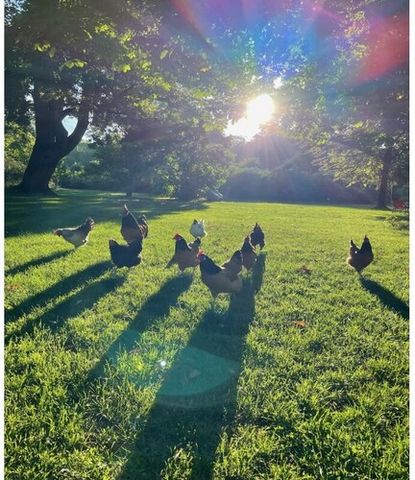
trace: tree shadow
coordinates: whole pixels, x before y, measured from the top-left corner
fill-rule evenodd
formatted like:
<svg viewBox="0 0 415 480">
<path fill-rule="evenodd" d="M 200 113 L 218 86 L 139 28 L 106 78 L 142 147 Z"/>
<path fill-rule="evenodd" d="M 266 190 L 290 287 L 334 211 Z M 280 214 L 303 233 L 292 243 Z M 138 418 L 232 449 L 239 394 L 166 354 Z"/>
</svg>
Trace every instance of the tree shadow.
<svg viewBox="0 0 415 480">
<path fill-rule="evenodd" d="M 96 378 L 104 375 L 104 368 L 107 362 L 114 362 L 121 350 L 129 352 L 133 349 L 141 334 L 159 319 L 168 314 L 171 307 L 176 305 L 180 295 L 190 287 L 193 279 L 190 275 L 182 275 L 184 276 L 175 277 L 164 283 L 158 292 L 149 297 L 140 309 L 138 313 L 128 326 L 128 327 L 111 345 L 95 367 L 89 372 L 86 382 L 87 385 Z"/>
<path fill-rule="evenodd" d="M 11 340 L 19 337 L 27 333 L 31 333 L 36 325 L 40 323 L 49 328 L 54 332 L 61 328 L 66 320 L 72 317 L 76 317 L 93 306 L 98 300 L 119 287 L 123 283 L 124 278 L 119 277 L 117 278 L 107 278 L 99 280 L 89 285 L 76 294 L 66 299 L 40 317 L 31 320 L 25 323 L 18 332 L 14 332 L 9 336 L 4 337 L 6 345 Z"/>
<path fill-rule="evenodd" d="M 193 455 L 192 471 L 191 479 L 200 480 L 212 478 L 215 455 L 223 429 L 231 430 L 236 417 L 237 395 L 237 386 L 242 367 L 242 360 L 247 334 L 255 312 L 255 288 L 251 279 L 244 279 L 243 289 L 240 294 L 231 297 L 228 313 L 219 316 L 210 309 L 205 313 L 184 350 L 178 354 L 157 395 L 144 427 L 118 480 L 148 479 L 161 478 L 161 473 L 180 449 L 186 450 Z M 265 254 L 253 270 L 256 277 L 256 288 L 260 288 L 262 281 L 261 273 L 264 269 Z"/>
<path fill-rule="evenodd" d="M 91 216 L 97 223 L 111 221 L 121 221 L 121 207 L 126 201 L 130 210 L 134 213 L 144 213 L 150 220 L 177 211 L 207 209 L 206 205 L 200 201 L 180 201 L 176 199 L 155 197 L 148 195 L 137 195 L 131 199 L 126 199 L 124 194 L 119 193 L 71 190 L 60 190 L 58 197 L 51 198 L 17 195 L 12 192 L 6 192 L 5 203 L 5 237 L 15 236 L 25 233 L 38 233 L 49 232 L 54 228 L 76 226 L 83 222 L 86 217 Z"/>
<path fill-rule="evenodd" d="M 409 307 L 407 304 L 397 297 L 389 290 L 383 287 L 378 283 L 372 280 L 366 279 L 361 276 L 360 280 L 363 287 L 372 294 L 377 296 L 384 306 L 392 310 L 406 319 L 409 320 Z"/>
<path fill-rule="evenodd" d="M 50 255 L 38 258 L 4 271 L 7 276 L 12 275 L 23 272 L 32 267 L 43 265 L 66 256 L 74 251 L 72 250 L 68 250 L 59 252 Z"/>
<path fill-rule="evenodd" d="M 33 307 L 43 305 L 55 297 L 66 294 L 83 283 L 93 278 L 101 276 L 104 272 L 112 267 L 112 263 L 109 261 L 103 261 L 74 274 L 53 285 L 44 291 L 29 298 L 13 308 L 13 309 L 5 311 L 5 322 L 7 323 L 13 321 L 23 314 L 29 312 Z"/>
</svg>

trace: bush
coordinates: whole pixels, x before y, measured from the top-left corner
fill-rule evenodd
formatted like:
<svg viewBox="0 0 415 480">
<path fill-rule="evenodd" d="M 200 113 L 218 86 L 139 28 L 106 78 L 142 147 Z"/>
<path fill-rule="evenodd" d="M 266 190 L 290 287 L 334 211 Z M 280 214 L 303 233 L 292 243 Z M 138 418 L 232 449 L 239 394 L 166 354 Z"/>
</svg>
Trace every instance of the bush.
<svg viewBox="0 0 415 480">
<path fill-rule="evenodd" d="M 227 199 L 235 200 L 301 202 L 310 203 L 369 203 L 373 201 L 372 195 L 356 188 L 347 188 L 318 173 L 306 173 L 290 170 L 280 170 L 273 172 L 256 168 L 247 168 L 236 171 L 232 174 L 221 189 Z"/>
<path fill-rule="evenodd" d="M 18 184 L 21 180 L 29 160 L 33 147 L 35 141 L 35 137 L 30 129 L 21 126 L 13 122 L 7 122 L 5 126 L 4 148 L 5 150 L 5 185 L 8 187 Z"/>
</svg>

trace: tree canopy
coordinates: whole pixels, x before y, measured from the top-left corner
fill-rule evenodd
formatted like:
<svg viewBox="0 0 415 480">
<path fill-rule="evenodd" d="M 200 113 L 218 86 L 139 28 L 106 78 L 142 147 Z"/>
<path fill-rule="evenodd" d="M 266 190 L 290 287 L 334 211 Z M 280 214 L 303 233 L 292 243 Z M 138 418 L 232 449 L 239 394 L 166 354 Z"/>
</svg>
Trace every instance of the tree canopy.
<svg viewBox="0 0 415 480">
<path fill-rule="evenodd" d="M 247 161 L 239 156 L 241 139 L 224 137 L 225 127 L 243 116 L 247 101 L 264 92 L 271 96 L 275 104 L 275 116 L 262 130 L 262 136 L 296 143 L 315 168 L 346 184 L 379 189 L 379 206 L 385 206 L 390 183 L 406 183 L 408 167 L 408 1 L 350 0 L 258 2 L 185 1 L 42 0 L 10 1 L 6 3 L 6 119 L 27 129 L 35 126 L 35 142 L 20 188 L 25 191 L 48 191 L 50 180 L 60 161 L 77 146 L 87 131 L 89 140 L 99 149 L 100 167 L 127 176 L 125 190 L 144 185 L 141 176 L 153 172 L 174 179 L 176 194 L 185 188 L 175 171 L 196 172 L 203 184 L 222 184 L 231 165 Z M 62 122 L 69 115 L 77 118 L 76 128 L 70 135 Z M 198 194 L 188 183 L 189 195 Z"/>
</svg>

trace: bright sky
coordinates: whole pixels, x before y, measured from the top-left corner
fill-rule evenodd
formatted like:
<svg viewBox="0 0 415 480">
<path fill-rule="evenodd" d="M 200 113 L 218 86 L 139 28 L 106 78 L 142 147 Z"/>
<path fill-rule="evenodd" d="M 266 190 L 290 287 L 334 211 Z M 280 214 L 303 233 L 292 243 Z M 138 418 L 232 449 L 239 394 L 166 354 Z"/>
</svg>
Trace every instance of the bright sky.
<svg viewBox="0 0 415 480">
<path fill-rule="evenodd" d="M 256 97 L 248 102 L 244 116 L 234 123 L 230 119 L 227 126 L 224 131 L 224 136 L 236 136 L 244 138 L 248 142 L 252 140 L 261 130 L 261 127 L 271 120 L 275 110 L 274 103 L 270 95 L 266 94 L 263 94 Z"/>
</svg>

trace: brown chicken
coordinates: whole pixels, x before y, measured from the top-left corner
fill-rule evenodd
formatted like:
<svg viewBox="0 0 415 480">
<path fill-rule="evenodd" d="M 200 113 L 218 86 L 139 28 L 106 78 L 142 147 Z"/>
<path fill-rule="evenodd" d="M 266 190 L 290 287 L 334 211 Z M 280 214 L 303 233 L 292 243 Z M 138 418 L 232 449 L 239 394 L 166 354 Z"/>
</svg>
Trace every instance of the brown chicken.
<svg viewBox="0 0 415 480">
<path fill-rule="evenodd" d="M 242 254 L 240 250 L 237 250 L 228 261 L 222 264 L 222 267 L 229 273 L 232 278 L 236 278 L 236 277 L 242 270 L 243 261 Z"/>
<path fill-rule="evenodd" d="M 248 235 L 245 239 L 243 244 L 241 248 L 243 263 L 243 265 L 248 271 L 252 269 L 255 264 L 257 260 L 257 255 L 252 245 L 250 240 L 250 236 Z"/>
<path fill-rule="evenodd" d="M 59 228 L 53 231 L 55 235 L 63 237 L 65 240 L 73 245 L 77 248 L 84 245 L 88 242 L 88 237 L 91 230 L 94 227 L 95 223 L 92 218 L 88 217 L 83 224 L 77 227 L 71 228 Z"/>
<path fill-rule="evenodd" d="M 351 239 L 350 246 L 349 255 L 347 259 L 347 263 L 354 268 L 360 274 L 362 270 L 368 266 L 372 262 L 374 257 L 371 244 L 367 236 L 365 236 L 362 244 L 360 250 Z"/>
<path fill-rule="evenodd" d="M 177 264 L 181 272 L 190 267 L 196 267 L 199 263 L 198 254 L 200 250 L 200 246 L 201 242 L 199 238 L 192 243 L 188 244 L 184 238 L 177 233 L 173 238 L 175 241 L 175 251 L 173 256 L 166 266 L 168 268 L 175 264 Z"/>
<path fill-rule="evenodd" d="M 259 245 L 261 250 L 264 248 L 265 244 L 265 238 L 264 233 L 262 229 L 258 223 L 256 223 L 250 235 L 250 239 L 253 247 L 256 248 L 257 245 Z"/>
<path fill-rule="evenodd" d="M 148 224 L 145 215 L 141 215 L 137 220 L 134 216 L 128 209 L 127 205 L 124 205 L 123 210 L 121 230 L 121 234 L 126 242 L 130 243 L 137 239 L 143 239 L 147 237 L 148 233 Z"/>
<path fill-rule="evenodd" d="M 199 253 L 201 277 L 202 281 L 209 289 L 214 299 L 219 293 L 237 293 L 241 291 L 243 285 L 241 277 L 232 273 L 225 268 L 221 267 L 216 264 L 206 255 L 202 252 Z"/>
<path fill-rule="evenodd" d="M 132 267 L 140 264 L 142 259 L 140 254 L 142 250 L 142 241 L 138 239 L 127 245 L 122 245 L 118 244 L 115 240 L 111 239 L 109 242 L 109 246 L 112 262 L 118 267 Z"/>
</svg>

